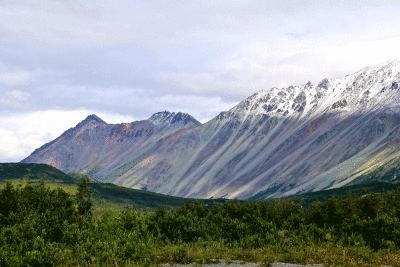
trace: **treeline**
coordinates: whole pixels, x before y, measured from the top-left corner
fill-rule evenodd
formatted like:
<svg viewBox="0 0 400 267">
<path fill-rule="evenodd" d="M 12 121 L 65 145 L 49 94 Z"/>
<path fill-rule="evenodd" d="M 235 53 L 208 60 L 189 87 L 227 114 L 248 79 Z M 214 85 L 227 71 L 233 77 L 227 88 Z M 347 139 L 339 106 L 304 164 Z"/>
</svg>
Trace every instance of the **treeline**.
<svg viewBox="0 0 400 267">
<path fill-rule="evenodd" d="M 303 209 L 301 205 L 280 198 L 271 203 L 261 202 L 247 202 L 241 203 L 236 200 L 214 207 L 210 212 L 205 206 L 198 203 L 184 204 L 175 210 L 167 212 L 162 209 L 158 210 L 148 225 L 148 230 L 160 238 L 173 242 L 193 242 L 199 239 L 217 241 L 222 239 L 228 242 L 237 242 L 244 248 L 256 248 L 279 242 L 284 232 L 291 237 L 295 237 L 312 242 L 322 242 L 328 239 L 344 246 L 365 245 L 376 251 L 383 249 L 398 249 L 400 245 L 400 188 L 395 191 L 391 191 L 378 195 L 372 193 L 359 197 L 349 195 L 345 198 L 338 198 L 333 197 L 326 202 L 315 202 L 307 209 Z"/>
<path fill-rule="evenodd" d="M 178 208 L 167 211 L 161 208 L 154 212 L 139 212 L 127 210 L 115 215 L 110 211 L 100 216 L 93 216 L 91 194 L 87 186 L 88 181 L 84 179 L 78 186 L 78 193 L 73 197 L 61 189 L 50 190 L 43 181 L 38 184 L 14 187 L 10 182 L 0 191 L 0 266 L 146 266 L 169 262 L 187 263 L 195 261 L 200 262 L 215 258 L 237 259 L 266 262 L 281 261 L 296 263 L 323 263 L 327 265 L 371 265 L 388 264 L 399 267 L 400 229 L 400 190 L 388 191 L 383 194 L 368 193 L 362 197 L 349 195 L 344 198 L 332 198 L 325 202 L 315 202 L 307 209 L 286 199 L 279 199 L 272 202 L 241 202 L 234 200 L 220 205 L 214 204 L 212 210 L 199 202 L 184 203 Z"/>
</svg>

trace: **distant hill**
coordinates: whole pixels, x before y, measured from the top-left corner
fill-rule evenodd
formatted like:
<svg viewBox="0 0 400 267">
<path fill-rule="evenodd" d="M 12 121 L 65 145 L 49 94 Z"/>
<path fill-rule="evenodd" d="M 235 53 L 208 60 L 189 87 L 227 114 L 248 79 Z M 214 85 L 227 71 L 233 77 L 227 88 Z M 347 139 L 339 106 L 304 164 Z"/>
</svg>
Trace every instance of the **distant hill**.
<svg viewBox="0 0 400 267">
<path fill-rule="evenodd" d="M 75 194 L 77 190 L 77 184 L 81 181 L 82 177 L 86 177 L 90 179 L 89 187 L 93 189 L 93 198 L 95 209 L 95 213 L 100 213 L 105 210 L 112 209 L 119 211 L 128 207 L 135 210 L 142 211 L 153 211 L 161 207 L 168 209 L 174 208 L 180 206 L 183 201 L 193 201 L 197 199 L 190 199 L 170 196 L 144 191 L 122 187 L 107 183 L 101 183 L 96 181 L 85 175 L 76 173 L 66 174 L 55 168 L 45 164 L 6 163 L 0 163 L 0 188 L 9 181 L 13 182 L 15 185 L 20 184 L 25 184 L 28 182 L 35 183 L 44 178 L 46 183 L 51 188 L 59 187 L 71 194 Z M 212 205 L 213 201 L 209 199 L 203 200 L 198 199 L 201 203 Z M 215 202 L 221 204 L 227 201 L 223 199 L 216 199 Z"/>
</svg>

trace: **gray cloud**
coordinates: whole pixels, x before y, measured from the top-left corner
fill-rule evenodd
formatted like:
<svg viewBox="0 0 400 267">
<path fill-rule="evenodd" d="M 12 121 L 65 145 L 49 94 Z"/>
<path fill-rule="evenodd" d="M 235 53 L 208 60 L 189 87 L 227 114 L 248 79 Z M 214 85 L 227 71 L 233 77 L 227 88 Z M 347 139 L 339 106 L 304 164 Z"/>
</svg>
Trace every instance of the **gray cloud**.
<svg viewBox="0 0 400 267">
<path fill-rule="evenodd" d="M 102 0 L 42 0 L 5 0 L 0 2 L 0 112 L 2 120 L 21 117 L 20 124 L 15 124 L 12 129 L 5 124 L 0 124 L 0 137 L 20 145 L 6 147 L 4 142 L 0 144 L 0 151 L 4 160 L 9 155 L 13 160 L 26 154 L 28 150 L 44 142 L 83 119 L 79 117 L 93 112 L 109 117 L 113 123 L 126 119 L 144 119 L 161 110 L 180 111 L 187 112 L 204 122 L 221 112 L 229 109 L 243 99 L 259 90 L 318 81 L 326 77 L 335 78 L 351 73 L 366 65 L 398 57 L 400 30 L 400 3 L 396 1 L 324 1 L 320 0 L 300 1 L 287 0 L 275 1 L 171 1 L 123 1 L 113 2 Z M 51 126 L 59 129 L 50 135 L 35 137 L 37 133 L 24 128 L 23 135 L 17 132 L 27 117 L 37 125 L 36 129 L 40 129 L 44 117 L 55 122 Z M 77 118 L 70 121 L 60 120 L 48 115 L 56 110 Z"/>
</svg>

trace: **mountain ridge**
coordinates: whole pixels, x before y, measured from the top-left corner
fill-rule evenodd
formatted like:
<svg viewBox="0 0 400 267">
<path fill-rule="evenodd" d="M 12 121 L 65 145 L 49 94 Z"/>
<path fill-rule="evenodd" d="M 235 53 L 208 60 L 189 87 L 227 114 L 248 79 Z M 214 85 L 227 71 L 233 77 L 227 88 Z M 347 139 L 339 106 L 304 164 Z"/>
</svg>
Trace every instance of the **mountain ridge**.
<svg viewBox="0 0 400 267">
<path fill-rule="evenodd" d="M 151 137 L 154 133 L 159 134 L 156 139 L 157 141 L 166 134 L 172 131 L 199 126 L 201 123 L 187 113 L 179 113 L 177 114 L 166 111 L 164 113 L 166 116 L 154 124 L 154 115 L 159 113 L 152 114 L 153 119 L 144 120 L 128 123 L 108 124 L 96 115 L 92 114 L 88 116 L 74 127 L 72 127 L 60 135 L 57 139 L 45 144 L 36 150 L 28 157 L 20 162 L 23 163 L 45 163 L 60 169 L 66 172 L 73 172 L 78 171 L 81 169 L 71 168 L 68 163 L 67 166 L 62 166 L 62 159 L 57 155 L 53 155 L 46 158 L 46 160 L 42 160 L 42 155 L 49 148 L 54 145 L 61 149 L 62 145 L 69 141 L 69 140 L 79 138 L 72 145 L 83 143 L 90 140 L 90 136 L 97 132 L 102 135 L 102 138 L 113 141 L 115 145 L 123 139 L 126 134 L 128 138 L 139 139 L 145 139 Z M 70 155 L 70 148 L 69 151 L 62 152 L 62 154 Z M 140 140 L 136 140 L 139 145 L 141 144 Z M 106 152 L 105 148 L 102 152 Z M 171 122 L 172 118 L 175 121 Z"/>
<path fill-rule="evenodd" d="M 97 141 L 111 136 L 98 128 L 91 137 L 82 133 L 77 135 L 86 140 L 77 142 L 85 144 L 82 152 L 68 140 L 69 152 L 61 148 L 57 151 L 53 143 L 45 148 L 47 154 L 36 158 L 49 164 L 51 156 L 60 157 L 60 166 L 70 160 L 65 155 L 70 155 L 72 161 L 83 160 L 86 166 L 81 165 L 73 170 L 88 174 L 97 179 L 128 187 L 147 190 L 175 196 L 208 198 L 225 196 L 231 198 L 246 199 L 266 190 L 274 190 L 271 197 L 314 191 L 345 185 L 366 172 L 385 165 L 396 166 L 400 155 L 398 151 L 400 140 L 400 87 L 400 63 L 398 59 L 388 63 L 371 66 L 340 79 L 325 79 L 315 84 L 310 83 L 278 89 L 262 90 L 245 99 L 228 111 L 222 112 L 214 118 L 203 124 L 193 122 L 187 127 L 181 114 L 181 123 L 169 123 L 165 131 L 157 131 L 163 119 L 170 122 L 181 113 L 156 113 L 148 120 L 135 122 L 138 129 L 144 126 L 141 133 L 132 134 L 131 124 L 121 124 L 113 129 L 113 134 L 119 133 L 118 142 L 110 148 L 110 153 L 106 153 L 110 141 Z M 88 147 L 94 147 L 96 156 L 88 160 L 83 155 L 89 158 Z M 33 153 L 25 162 L 36 161 Z M 155 125 L 152 134 L 148 132 L 150 124 Z M 62 144 L 61 138 L 57 143 Z"/>
</svg>

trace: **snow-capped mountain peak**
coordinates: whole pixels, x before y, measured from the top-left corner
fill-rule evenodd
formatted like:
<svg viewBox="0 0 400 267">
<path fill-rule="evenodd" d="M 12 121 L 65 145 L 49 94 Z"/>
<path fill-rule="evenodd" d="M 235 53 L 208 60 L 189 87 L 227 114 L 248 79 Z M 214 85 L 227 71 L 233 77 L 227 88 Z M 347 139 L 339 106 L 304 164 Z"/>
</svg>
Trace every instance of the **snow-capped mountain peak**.
<svg viewBox="0 0 400 267">
<path fill-rule="evenodd" d="M 316 84 L 308 83 L 298 86 L 291 86 L 279 89 L 275 87 L 268 90 L 264 89 L 244 100 L 231 110 L 231 112 L 245 114 L 245 117 L 252 115 L 265 114 L 271 116 L 283 117 L 292 116 L 300 118 L 308 116 L 312 117 L 325 112 L 357 112 L 361 110 L 375 108 L 384 104 L 388 105 L 398 103 L 400 96 L 400 58 L 396 60 L 367 67 L 351 75 L 338 79 L 329 79 L 325 78 Z"/>
</svg>

